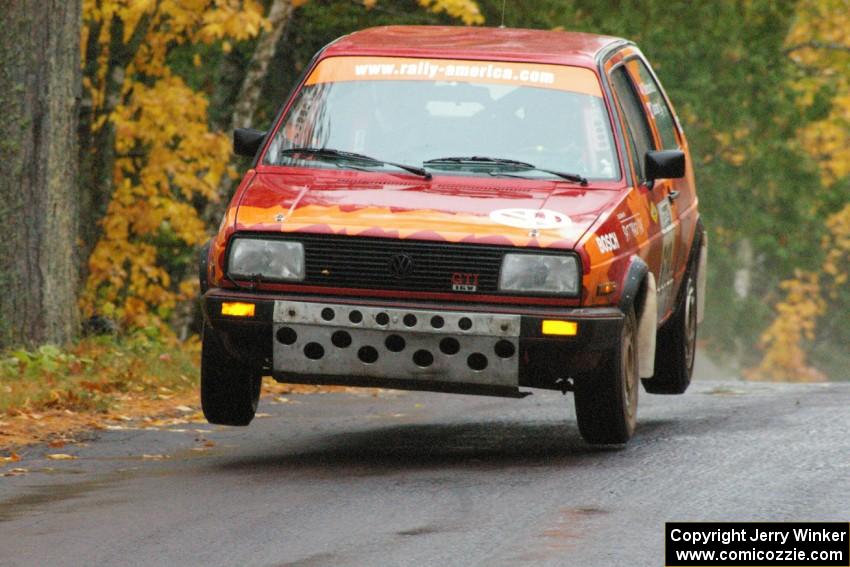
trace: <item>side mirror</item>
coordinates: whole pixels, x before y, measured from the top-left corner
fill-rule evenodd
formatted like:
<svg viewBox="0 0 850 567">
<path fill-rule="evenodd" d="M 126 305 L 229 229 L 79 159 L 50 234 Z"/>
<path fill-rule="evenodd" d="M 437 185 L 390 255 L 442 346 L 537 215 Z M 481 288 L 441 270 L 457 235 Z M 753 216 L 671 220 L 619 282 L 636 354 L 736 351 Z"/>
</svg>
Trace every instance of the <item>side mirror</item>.
<svg viewBox="0 0 850 567">
<path fill-rule="evenodd" d="M 652 181 L 659 179 L 666 179 L 681 178 L 685 176 L 685 155 L 683 151 L 677 150 L 662 150 L 660 151 L 648 151 L 645 156 L 645 173 L 647 180 Z"/>
<path fill-rule="evenodd" d="M 267 132 L 248 128 L 236 128 L 233 134 L 233 145 L 234 153 L 241 156 L 253 157 L 257 154 L 265 139 Z"/>
</svg>

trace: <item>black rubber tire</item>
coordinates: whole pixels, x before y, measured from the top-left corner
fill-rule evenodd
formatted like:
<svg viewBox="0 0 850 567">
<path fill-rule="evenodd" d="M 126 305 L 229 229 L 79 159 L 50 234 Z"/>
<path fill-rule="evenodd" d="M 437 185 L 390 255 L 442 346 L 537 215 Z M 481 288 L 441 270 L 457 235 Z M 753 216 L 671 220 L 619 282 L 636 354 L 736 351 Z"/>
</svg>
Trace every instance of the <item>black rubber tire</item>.
<svg viewBox="0 0 850 567">
<path fill-rule="evenodd" d="M 630 309 L 626 315 L 621 333 L 619 348 L 614 355 L 609 358 L 597 374 L 577 380 L 575 384 L 575 406 L 579 430 L 583 438 L 588 442 L 594 444 L 621 444 L 627 442 L 635 431 L 639 385 L 638 380 L 638 364 L 637 325 L 634 311 Z"/>
<path fill-rule="evenodd" d="M 654 374 L 652 378 L 641 379 L 645 391 L 652 394 L 671 395 L 683 394 L 690 385 L 694 366 L 697 332 L 697 282 L 701 236 L 698 231 L 698 238 L 695 243 L 681 291 L 674 312 L 669 319 L 657 332 Z"/>
<path fill-rule="evenodd" d="M 254 418 L 258 405 L 262 378 L 260 372 L 229 354 L 217 334 L 205 322 L 203 330 L 201 365 L 201 402 L 204 415 L 211 424 L 239 426 L 247 426 Z"/>
</svg>

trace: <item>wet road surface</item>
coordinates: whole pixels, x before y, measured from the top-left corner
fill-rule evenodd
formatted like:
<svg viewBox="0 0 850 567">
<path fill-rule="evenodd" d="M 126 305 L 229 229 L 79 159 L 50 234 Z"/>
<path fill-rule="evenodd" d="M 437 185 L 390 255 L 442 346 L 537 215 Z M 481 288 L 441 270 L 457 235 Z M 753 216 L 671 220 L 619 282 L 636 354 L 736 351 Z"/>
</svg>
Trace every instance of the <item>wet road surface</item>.
<svg viewBox="0 0 850 567">
<path fill-rule="evenodd" d="M 156 430 L 132 429 L 100 432 L 84 446 L 69 445 L 59 450 L 36 446 L 24 453 L 25 476 L 0 478 L 0 565 L 255 565 L 259 566 L 512 565 L 663 566 L 663 522 L 679 520 L 850 520 L 850 384 L 786 385 L 701 381 L 680 397 L 641 396 L 637 436 L 624 448 L 594 448 L 583 443 L 576 428 L 571 396 L 543 392 L 522 400 L 395 392 L 372 395 L 332 394 L 287 397 L 288 403 L 260 403 L 265 414 L 243 430 L 191 424 Z M 44 453 L 67 452 L 79 459 L 66 461 L 45 460 Z"/>
</svg>

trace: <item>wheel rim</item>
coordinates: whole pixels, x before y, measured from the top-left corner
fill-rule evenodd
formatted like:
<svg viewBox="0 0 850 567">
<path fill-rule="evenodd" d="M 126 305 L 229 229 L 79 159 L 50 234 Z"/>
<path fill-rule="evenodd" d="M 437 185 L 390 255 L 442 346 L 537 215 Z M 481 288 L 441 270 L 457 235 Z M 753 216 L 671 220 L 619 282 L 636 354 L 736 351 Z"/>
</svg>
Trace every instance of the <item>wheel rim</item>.
<svg viewBox="0 0 850 567">
<path fill-rule="evenodd" d="M 685 306 L 685 358 L 686 366 L 689 370 L 693 367 L 695 355 L 697 328 L 697 301 L 695 284 L 692 277 L 689 277 Z"/>
<path fill-rule="evenodd" d="M 251 404 L 254 411 L 257 411 L 259 399 L 261 392 L 262 377 L 250 378 L 251 386 Z"/>
<path fill-rule="evenodd" d="M 626 413 L 630 419 L 634 417 L 637 401 L 637 393 L 638 391 L 635 359 L 636 355 L 634 344 L 633 331 L 627 334 L 623 339 L 622 355 L 624 390 L 624 398 Z"/>
</svg>

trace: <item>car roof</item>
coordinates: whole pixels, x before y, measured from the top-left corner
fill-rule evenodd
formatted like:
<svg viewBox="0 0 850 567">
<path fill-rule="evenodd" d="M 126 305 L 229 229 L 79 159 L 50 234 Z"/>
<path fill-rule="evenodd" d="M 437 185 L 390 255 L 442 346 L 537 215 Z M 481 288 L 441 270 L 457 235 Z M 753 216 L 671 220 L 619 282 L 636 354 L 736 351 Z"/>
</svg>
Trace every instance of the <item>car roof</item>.
<svg viewBox="0 0 850 567">
<path fill-rule="evenodd" d="M 483 27 L 443 26 L 383 26 L 365 29 L 342 37 L 328 46 L 321 56 L 326 57 L 346 55 L 445 58 L 514 61 L 571 65 L 595 68 L 598 55 L 610 47 L 625 40 L 615 37 L 576 32 Z"/>
</svg>

